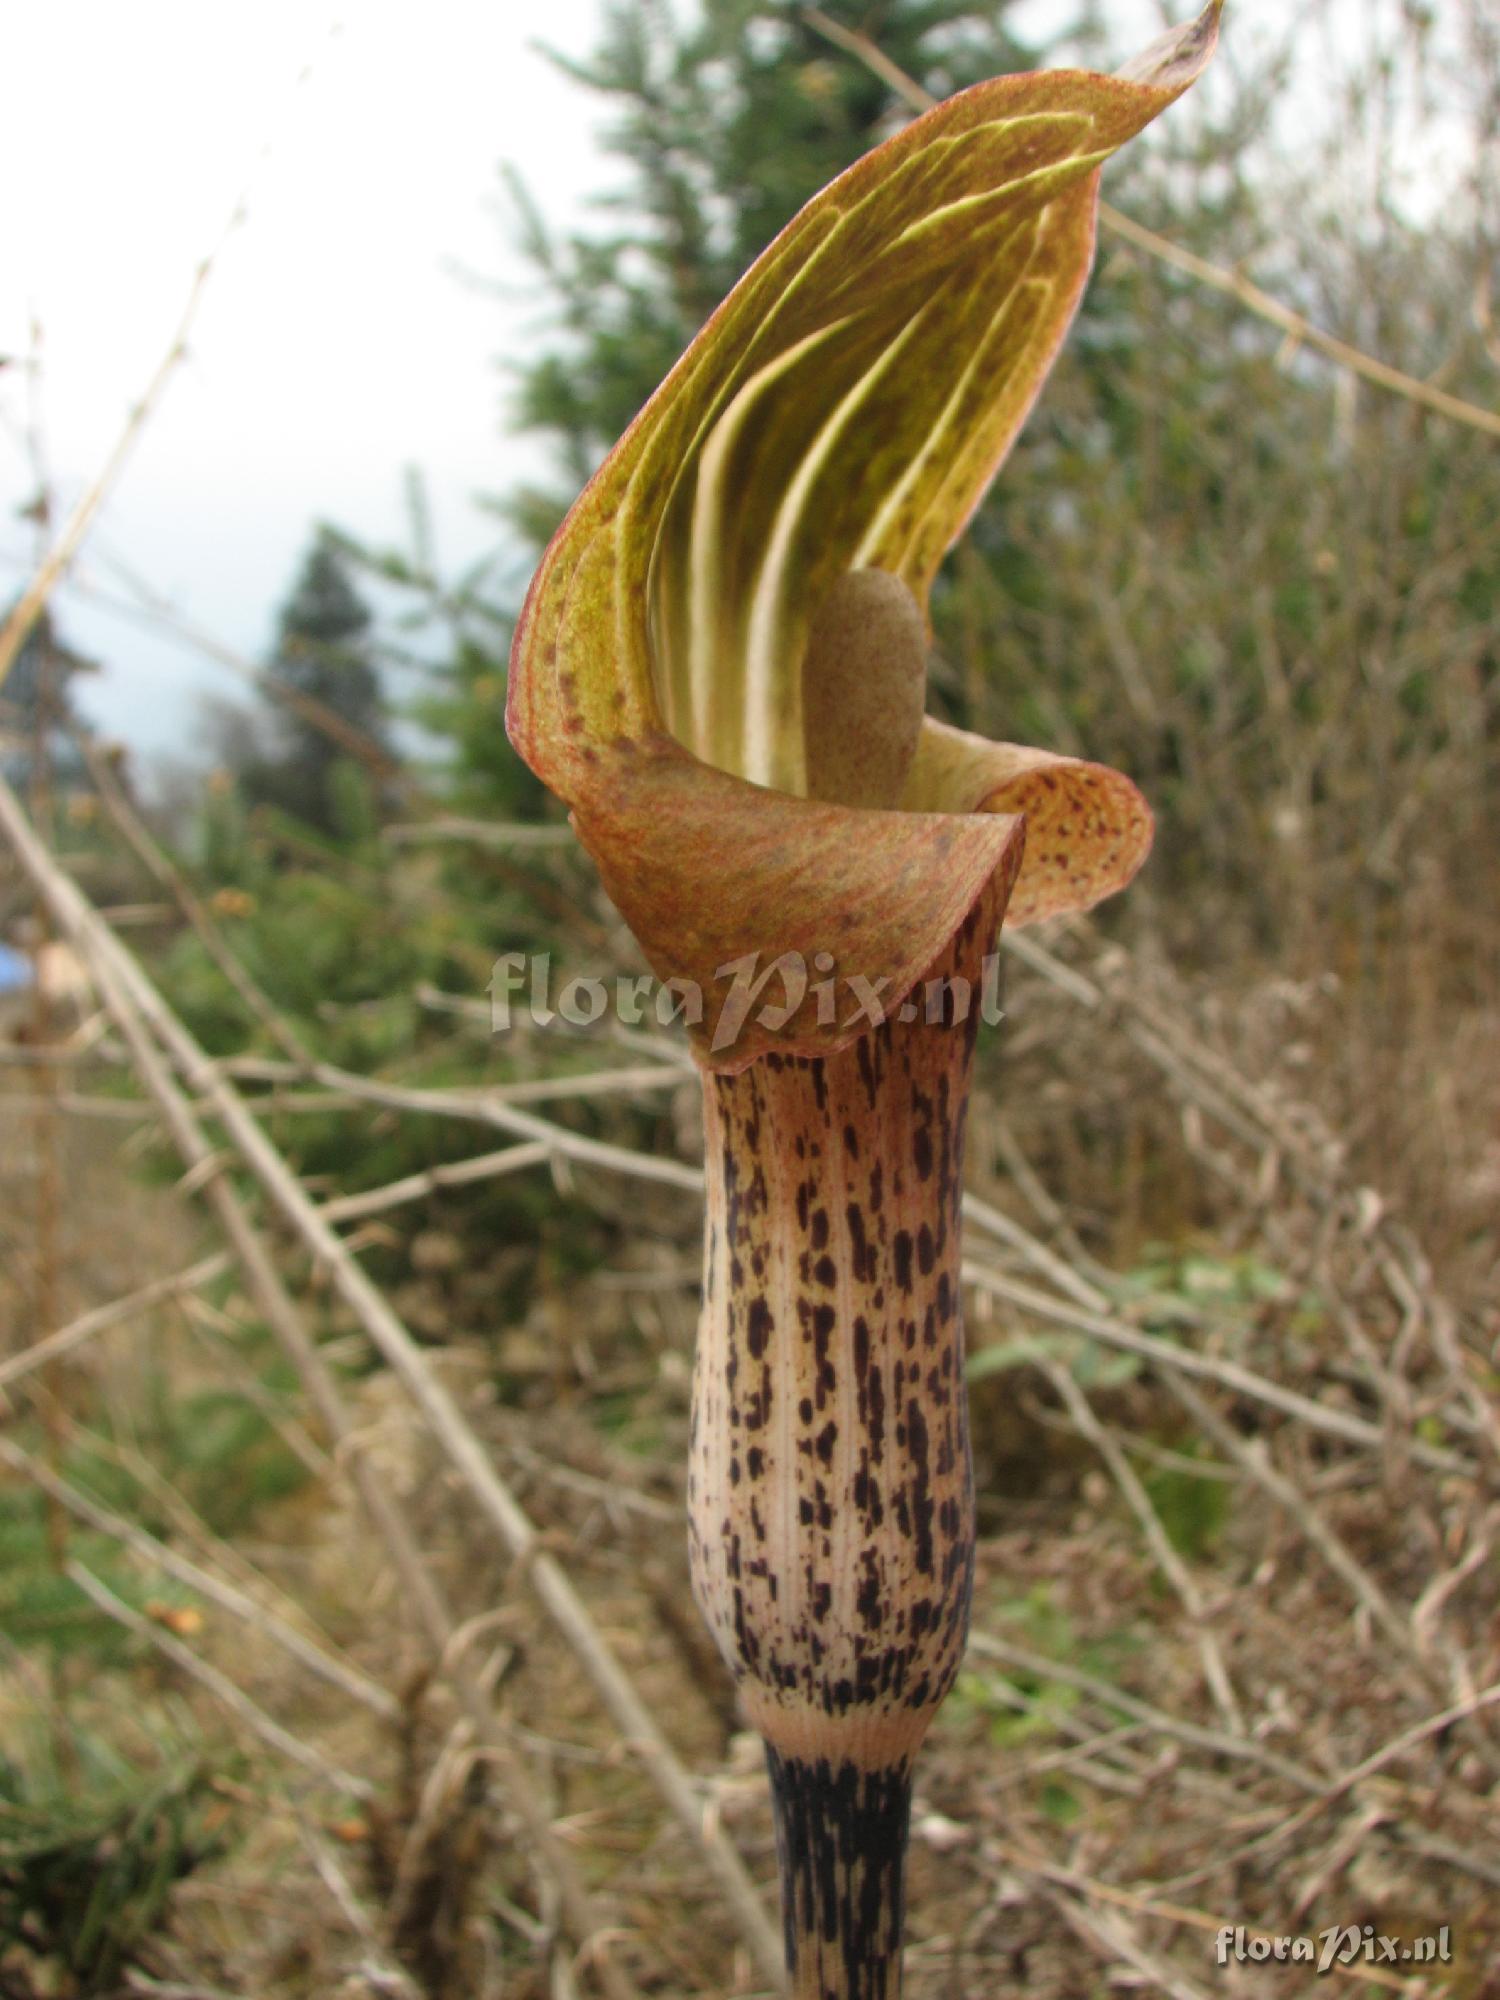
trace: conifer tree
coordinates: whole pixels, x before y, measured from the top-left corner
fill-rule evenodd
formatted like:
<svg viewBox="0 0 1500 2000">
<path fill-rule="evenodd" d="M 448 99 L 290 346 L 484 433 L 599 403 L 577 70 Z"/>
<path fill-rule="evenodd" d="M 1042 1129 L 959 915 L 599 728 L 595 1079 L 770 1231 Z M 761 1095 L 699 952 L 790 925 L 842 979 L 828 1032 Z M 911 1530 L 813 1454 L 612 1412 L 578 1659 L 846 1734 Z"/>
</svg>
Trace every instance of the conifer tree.
<svg viewBox="0 0 1500 2000">
<path fill-rule="evenodd" d="M 45 738 L 52 782 L 67 784 L 75 781 L 83 765 L 66 734 L 80 723 L 73 702 L 72 685 L 77 675 L 96 671 L 96 663 L 73 651 L 61 638 L 51 611 L 44 609 L 24 642 L 0 693 L 0 769 L 7 781 L 23 790 L 29 788 L 38 736 Z"/>
<path fill-rule="evenodd" d="M 372 613 L 351 579 L 346 558 L 331 537 L 320 532 L 307 553 L 294 586 L 279 613 L 277 642 L 267 666 L 277 679 L 348 726 L 351 742 L 340 742 L 297 706 L 278 704 L 265 742 L 230 758 L 247 804 L 271 804 L 323 833 L 354 835 L 370 810 L 369 784 L 349 743 L 363 741 L 388 754 L 387 729 L 381 683 L 371 638 Z"/>
</svg>

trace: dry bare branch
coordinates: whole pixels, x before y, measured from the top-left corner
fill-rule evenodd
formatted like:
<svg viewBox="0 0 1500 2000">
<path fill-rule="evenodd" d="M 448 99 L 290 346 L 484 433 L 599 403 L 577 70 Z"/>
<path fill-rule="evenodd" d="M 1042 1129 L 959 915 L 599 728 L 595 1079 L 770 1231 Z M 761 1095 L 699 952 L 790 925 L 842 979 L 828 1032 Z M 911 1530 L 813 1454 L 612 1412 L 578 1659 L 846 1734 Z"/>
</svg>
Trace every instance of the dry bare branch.
<svg viewBox="0 0 1500 2000">
<path fill-rule="evenodd" d="M 779 1940 L 740 1861 L 719 1827 L 709 1824 L 687 1775 L 559 1564 L 542 1550 L 536 1530 L 495 1470 L 478 1439 L 385 1298 L 350 1255 L 225 1077 L 197 1045 L 134 960 L 36 838 L 8 786 L 0 782 L 0 827 L 62 928 L 89 966 L 146 1083 L 163 1107 L 187 1158 L 210 1170 L 204 1191 L 214 1198 L 240 1257 L 279 1319 L 286 1320 L 290 1305 L 257 1238 L 223 1178 L 213 1176 L 214 1156 L 179 1095 L 164 1077 L 149 1035 L 156 1035 L 191 1088 L 209 1105 L 239 1155 L 393 1370 L 500 1539 L 524 1570 L 636 1755 L 713 1872 L 756 1959 L 774 1979 L 782 1976 Z M 286 1331 L 303 1349 L 311 1384 L 321 1371 L 326 1391 L 332 1387 L 293 1311 Z M 382 1488 L 375 1502 L 397 1544 L 407 1539 Z M 524 1112 L 503 1114 L 526 1123 L 528 1137 L 562 1135 Z M 335 1396 L 323 1396 L 320 1411 L 337 1437 L 342 1414 Z M 417 1559 L 412 1585 L 432 1607 L 434 1586 Z M 582 1141 L 597 1154 L 623 1151 Z"/>
<path fill-rule="evenodd" d="M 970 1634 L 969 1650 L 977 1656 L 996 1660 L 1025 1672 L 1078 1690 L 1097 1702 L 1141 1721 L 1157 1732 L 1215 1756 L 1251 1763 L 1301 1790 L 1320 1794 L 1325 1787 L 1316 1775 L 1277 1754 L 1252 1737 L 1230 1735 L 1175 1717 L 1108 1681 L 1071 1665 L 1001 1640 L 989 1632 L 975 1631 Z"/>
<path fill-rule="evenodd" d="M 1154 1561 L 1179 1598 L 1191 1624 L 1210 1693 L 1232 1735 L 1243 1736 L 1246 1732 L 1244 1718 L 1215 1635 L 1209 1628 L 1207 1608 L 1193 1578 L 1169 1538 L 1146 1491 L 1122 1449 L 1097 1416 L 1069 1369 L 1046 1357 L 1040 1365 L 1067 1408 L 1076 1427 L 1098 1450 L 1143 1532 Z"/>
<path fill-rule="evenodd" d="M 152 837 L 117 782 L 109 759 L 81 732 L 73 732 L 73 740 L 84 759 L 99 796 L 130 850 L 159 884 L 167 890 L 219 970 L 254 1019 L 258 1020 L 294 1063 L 308 1063 L 313 1057 L 305 1042 L 229 948 L 219 926 L 178 867 Z"/>
<path fill-rule="evenodd" d="M 1466 401 L 1400 370 L 1327 333 L 1239 273 L 1211 263 L 1136 222 L 1106 202 L 1099 203 L 1100 226 L 1155 259 L 1209 287 L 1230 296 L 1283 333 L 1292 343 L 1311 347 L 1348 372 L 1449 419 L 1500 439 L 1500 413 Z M 882 52 L 872 37 L 835 21 L 818 6 L 803 5 L 802 16 L 831 43 L 856 56 L 919 114 L 933 108 L 938 100 Z"/>
<path fill-rule="evenodd" d="M 479 1183 L 555 1159 L 554 1150 L 539 1142 L 526 1142 L 466 1160 L 437 1166 L 361 1193 L 336 1197 L 322 1203 L 319 1211 L 325 1221 L 335 1223 L 365 1218 L 420 1200 L 439 1190 Z"/>
<path fill-rule="evenodd" d="M 82 1563 L 75 1559 L 68 1561 L 66 1574 L 102 1612 L 168 1657 L 182 1671 L 200 1683 L 241 1724 L 283 1756 L 344 1793 L 359 1799 L 372 1799 L 376 1790 L 367 1780 L 330 1762 L 322 1754 L 287 1731 L 214 1666 L 172 1635 L 126 1605 Z"/>
<path fill-rule="evenodd" d="M 444 815 L 423 821 L 388 825 L 382 831 L 383 838 L 394 845 L 464 842 L 503 849 L 554 849 L 575 847 L 576 839 L 570 828 L 564 825 L 509 823 Z"/>
<path fill-rule="evenodd" d="M 1326 1407 L 1235 1362 L 1182 1347 L 1136 1329 L 1118 1318 L 1092 1313 L 1021 1284 L 970 1258 L 962 1266 L 965 1282 L 1012 1303 L 1034 1317 L 1068 1327 L 1169 1370 L 1212 1381 L 1276 1409 L 1314 1429 L 1372 1449 L 1383 1450 L 1387 1439 L 1379 1426 L 1342 1411 Z M 1475 1468 L 1462 1455 L 1414 1439 L 1411 1455 L 1435 1470 L 1471 1474 Z"/>
<path fill-rule="evenodd" d="M 224 1253 L 216 1253 L 173 1275 L 152 1282 L 127 1295 L 84 1313 L 0 1364 L 0 1391 L 114 1326 L 119 1325 L 152 1308 L 208 1284 L 228 1267 L 230 1260 Z M 142 1105 L 139 1110 L 147 1114 L 149 1107 Z"/>
<path fill-rule="evenodd" d="M 274 1611 L 178 1552 L 57 1475 L 8 1439 L 0 1437 L 0 1460 L 97 1530 L 123 1543 L 143 1559 L 266 1636 L 318 1676 L 387 1721 L 396 1719 L 402 1712 L 400 1703 L 384 1688 Z"/>
</svg>

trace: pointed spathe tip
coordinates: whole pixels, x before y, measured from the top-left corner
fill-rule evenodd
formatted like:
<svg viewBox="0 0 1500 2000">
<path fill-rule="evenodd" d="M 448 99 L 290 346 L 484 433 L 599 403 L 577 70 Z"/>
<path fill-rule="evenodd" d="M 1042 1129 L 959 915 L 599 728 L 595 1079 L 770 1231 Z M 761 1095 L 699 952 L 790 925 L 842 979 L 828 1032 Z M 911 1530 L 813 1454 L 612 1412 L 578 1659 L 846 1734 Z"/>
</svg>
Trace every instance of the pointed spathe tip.
<svg viewBox="0 0 1500 2000">
<path fill-rule="evenodd" d="M 1224 0 L 1211 0 L 1194 21 L 1168 31 L 1116 72 L 1120 80 L 1160 91 L 1183 92 L 1196 80 L 1212 57 L 1217 41 Z"/>
</svg>

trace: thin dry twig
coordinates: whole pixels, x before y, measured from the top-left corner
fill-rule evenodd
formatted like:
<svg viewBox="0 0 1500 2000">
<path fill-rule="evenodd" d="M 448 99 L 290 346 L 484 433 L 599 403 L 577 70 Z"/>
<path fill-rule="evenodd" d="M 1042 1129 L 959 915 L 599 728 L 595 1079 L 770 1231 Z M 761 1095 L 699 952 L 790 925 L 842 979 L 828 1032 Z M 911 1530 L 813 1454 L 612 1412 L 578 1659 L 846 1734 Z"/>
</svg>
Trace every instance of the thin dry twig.
<svg viewBox="0 0 1500 2000">
<path fill-rule="evenodd" d="M 1089 1310 L 1107 1311 L 1111 1302 L 1109 1296 L 1080 1274 L 1069 1261 L 1050 1249 L 1011 1217 L 974 1194 L 966 1191 L 963 1197 L 963 1213 L 966 1221 L 976 1225 L 988 1234 L 1018 1250 L 1022 1257 L 1059 1290 Z"/>
<path fill-rule="evenodd" d="M 326 1841 L 294 1800 L 286 1802 L 315 1872 L 351 1933 L 360 1939 L 372 1956 L 360 1970 L 364 1979 L 375 1991 L 395 1995 L 397 2000 L 422 2000 L 421 1988 L 382 1951 L 375 1919 L 364 1907 Z"/>
<path fill-rule="evenodd" d="M 422 821 L 389 825 L 382 829 L 382 838 L 394 845 L 405 845 L 459 842 L 504 849 L 530 848 L 535 849 L 572 848 L 575 844 L 575 836 L 567 825 L 499 822 L 445 815 Z"/>
<path fill-rule="evenodd" d="M 1100 201 L 1100 225 L 1153 258 L 1234 299 L 1278 329 L 1293 343 L 1308 345 L 1346 371 L 1447 418 L 1500 439 L 1500 414 L 1455 396 L 1398 369 L 1329 334 L 1246 278 L 1242 273 L 1213 264 L 1138 223 L 1108 203 Z M 940 101 L 883 52 L 869 35 L 836 22 L 818 6 L 803 5 L 802 16 L 830 42 L 855 56 L 881 78 L 918 114 L 931 110 Z"/>
<path fill-rule="evenodd" d="M 158 1627 L 122 1601 L 82 1563 L 74 1558 L 67 1563 L 66 1574 L 103 1613 L 164 1654 L 185 1673 L 202 1684 L 233 1717 L 280 1754 L 346 1794 L 364 1800 L 375 1797 L 375 1788 L 369 1781 L 330 1762 L 322 1754 L 287 1731 L 226 1676 L 167 1631 Z"/>
<path fill-rule="evenodd" d="M 1111 1682 L 1071 1665 L 1001 1640 L 989 1632 L 975 1631 L 970 1634 L 969 1650 L 978 1656 L 1002 1662 L 1029 1674 L 1077 1689 L 1094 1700 L 1144 1723 L 1157 1732 L 1209 1754 L 1254 1764 L 1303 1791 L 1321 1794 L 1325 1785 L 1316 1775 L 1267 1748 L 1254 1737 L 1229 1735 L 1172 1715 Z"/>
<path fill-rule="evenodd" d="M 233 1147 L 387 1361 L 505 1546 L 519 1562 L 644 1767 L 713 1872 L 755 1957 L 773 1978 L 781 1977 L 781 1945 L 737 1854 L 719 1827 L 707 1823 L 695 1788 L 560 1565 L 542 1550 L 536 1530 L 490 1462 L 484 1448 L 396 1314 L 324 1219 L 234 1089 L 188 1033 L 135 961 L 37 839 L 7 786 L 0 782 L 0 825 L 29 876 L 45 896 L 56 920 L 88 963 L 147 1084 L 167 1109 L 190 1157 L 208 1167 L 214 1158 L 178 1095 L 165 1089 L 144 1024 L 148 1023 L 190 1086 L 211 1107 Z M 263 1289 L 289 1306 L 258 1241 L 241 1214 L 232 1224 L 222 1198 L 234 1199 L 222 1177 L 210 1177 L 205 1189 L 216 1191 L 242 1260 L 259 1266 Z M 526 1121 L 529 1136 L 561 1137 L 560 1131 L 517 1111 L 503 1115 Z M 607 1154 L 622 1150 L 583 1143 Z"/>
<path fill-rule="evenodd" d="M 50 551 L 41 563 L 0 631 L 0 685 L 2 685 L 51 595 L 79 550 L 101 506 L 112 490 L 186 350 L 186 339 L 206 288 L 212 264 L 211 256 L 197 267 L 185 308 L 173 339 L 95 480 L 81 497 Z"/>
<path fill-rule="evenodd" d="M 1051 1297 L 971 1259 L 963 1264 L 964 1281 L 1006 1300 L 1034 1316 L 1070 1328 L 1162 1367 L 1217 1383 L 1278 1410 L 1320 1432 L 1381 1451 L 1388 1441 L 1382 1428 L 1346 1412 L 1322 1405 L 1231 1360 L 1179 1346 L 1134 1328 L 1118 1318 L 1095 1313 Z M 1412 1457 L 1438 1471 L 1472 1474 L 1474 1467 L 1462 1456 L 1418 1439 L 1411 1442 Z"/>
<path fill-rule="evenodd" d="M 1333 1807 L 1352 1790 L 1425 1742 L 1500 1703 L 1500 1684 L 1494 1684 L 1407 1729 L 1325 1787 L 1321 1796 L 1283 1819 L 1269 1831 L 1235 1850 L 1217 1853 L 1213 1861 L 1176 1878 L 1169 1886 L 1175 1892 L 1223 1872 L 1228 1874 L 1282 1846 L 1315 1817 Z"/>
<path fill-rule="evenodd" d="M 129 848 L 156 881 L 168 891 L 214 963 L 254 1019 L 258 1020 L 294 1063 L 311 1061 L 312 1051 L 225 942 L 221 929 L 180 870 L 152 837 L 117 782 L 111 762 L 82 731 L 72 731 L 70 737 L 84 759 L 99 796 Z"/>
<path fill-rule="evenodd" d="M 1318 1511 L 1315 1505 L 1273 1464 L 1262 1440 L 1244 1440 L 1176 1370 L 1163 1370 L 1165 1383 L 1199 1428 L 1224 1453 L 1236 1459 L 1294 1523 L 1379 1628 L 1421 1672 L 1419 1678 L 1424 1682 L 1431 1680 L 1410 1627 Z"/>
<path fill-rule="evenodd" d="M 78 1093 L 59 1092 L 54 1094 L 7 1094 L 3 1101 L 5 1110 L 11 1114 L 36 1116 L 58 1113 L 113 1122 L 133 1123 L 149 1115 L 148 1109 L 139 1103 Z"/>
<path fill-rule="evenodd" d="M 0 1391 L 109 1329 L 130 1320 L 160 1304 L 202 1288 L 228 1268 L 230 1260 L 225 1253 L 216 1253 L 177 1273 L 151 1282 L 131 1293 L 86 1312 L 64 1326 L 43 1337 L 0 1364 Z M 149 1113 L 149 1106 L 138 1107 L 142 1113 Z"/>
<path fill-rule="evenodd" d="M 542 1142 L 526 1142 L 469 1159 L 433 1167 L 361 1193 L 335 1197 L 321 1204 L 319 1211 L 325 1221 L 335 1223 L 361 1219 L 419 1201 L 440 1190 L 479 1183 L 555 1159 L 555 1152 Z"/>
<path fill-rule="evenodd" d="M 595 1140 L 534 1115 L 507 1101 L 502 1088 L 468 1092 L 380 1083 L 322 1061 L 298 1067 L 303 1080 L 318 1082 L 354 1101 L 416 1114 L 489 1125 L 542 1144 L 550 1154 L 613 1172 L 700 1194 L 703 1184 L 702 1172 L 675 1159 L 645 1154 L 608 1142 Z M 214 1081 L 223 1079 L 224 1069 L 205 1060 L 205 1068 L 194 1086 L 211 1095 Z"/>
<path fill-rule="evenodd" d="M 1040 1364 L 1069 1411 L 1074 1424 L 1100 1454 L 1142 1530 L 1156 1564 L 1178 1596 L 1189 1619 L 1210 1693 L 1232 1735 L 1242 1736 L 1246 1733 L 1243 1713 L 1232 1686 L 1220 1646 L 1208 1623 L 1206 1606 L 1192 1576 L 1168 1536 L 1145 1489 L 1122 1449 L 1098 1417 L 1069 1369 L 1045 1356 Z"/>
<path fill-rule="evenodd" d="M 1079 1897 L 1175 1925 L 1184 1925 L 1201 1932 L 1216 1934 L 1227 1928 L 1223 1916 L 1155 1897 L 1139 1895 L 1104 1882 L 1075 1869 L 1053 1864 L 1004 1842 L 989 1842 L 996 1858 L 1027 1876 L 1074 1891 Z M 1409 1982 L 1365 1963 L 1345 1965 L 1336 1962 L 1329 1968 L 1334 1974 L 1400 1992 L 1409 1990 Z"/>
<path fill-rule="evenodd" d="M 246 194 L 242 192 L 237 198 L 216 242 L 196 268 L 172 338 L 101 468 L 76 505 L 50 550 L 46 553 L 0 631 L 0 687 L 53 592 L 77 554 L 103 504 L 111 493 L 187 351 L 187 341 L 223 246 L 246 218 Z"/>
<path fill-rule="evenodd" d="M 1106 1963 L 1123 1961 L 1153 1987 L 1175 2000 L 1210 2000 L 1205 1988 L 1191 1981 L 1169 1961 L 1146 1948 L 1119 1912 L 1100 1908 L 1082 1896 L 1057 1888 L 1048 1888 L 1048 1898 L 1072 1930 L 1105 1958 Z"/>
<path fill-rule="evenodd" d="M 178 1552 L 57 1475 L 10 1440 L 0 1437 L 0 1460 L 97 1530 L 128 1546 L 143 1559 L 266 1636 L 319 1677 L 385 1720 L 394 1720 L 402 1714 L 401 1704 L 384 1688 L 272 1610 Z"/>
<path fill-rule="evenodd" d="M 535 1078 L 514 1083 L 455 1087 L 442 1092 L 451 1105 L 520 1105 L 570 1099 L 590 1099 L 625 1094 L 633 1096 L 645 1090 L 680 1087 L 683 1078 L 673 1069 L 655 1064 Z M 300 1063 L 289 1063 L 251 1056 L 231 1058 L 220 1065 L 224 1073 L 240 1081 L 280 1084 L 294 1082 L 325 1067 L 310 1056 Z M 352 1104 L 362 1100 L 348 1089 L 333 1094 Z"/>
</svg>

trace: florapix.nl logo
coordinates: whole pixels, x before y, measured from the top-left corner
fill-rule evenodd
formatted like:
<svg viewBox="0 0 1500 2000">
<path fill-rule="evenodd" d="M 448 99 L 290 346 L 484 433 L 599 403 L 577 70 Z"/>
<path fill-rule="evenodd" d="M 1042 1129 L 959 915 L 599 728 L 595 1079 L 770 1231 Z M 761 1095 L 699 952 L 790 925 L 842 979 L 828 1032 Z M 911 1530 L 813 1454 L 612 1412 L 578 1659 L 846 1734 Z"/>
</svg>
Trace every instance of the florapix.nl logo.
<svg viewBox="0 0 1500 2000">
<path fill-rule="evenodd" d="M 1408 1939 L 1379 1933 L 1372 1923 L 1334 1924 L 1308 1935 L 1274 1935 L 1254 1933 L 1243 1926 L 1223 1926 L 1215 1936 L 1215 1964 L 1302 1963 L 1311 1966 L 1318 1977 L 1352 1965 L 1450 1963 L 1452 1959 L 1448 1926 L 1441 1927 L 1433 1934 Z"/>
<path fill-rule="evenodd" d="M 709 1048 L 716 1054 L 732 1049 L 749 1020 L 777 1034 L 808 1004 L 818 1024 L 867 1031 L 891 1019 L 953 1027 L 976 1017 L 989 1026 L 1000 1022 L 1000 953 L 985 955 L 977 982 L 956 973 L 929 978 L 903 993 L 893 993 L 891 979 L 839 973 L 833 953 L 819 950 L 810 959 L 792 950 L 765 961 L 755 952 L 716 967 L 709 988 L 683 978 L 659 980 L 652 974 L 575 974 L 560 980 L 550 954 L 515 951 L 496 959 L 488 986 L 492 1033 L 505 1034 L 521 1023 L 547 1028 L 558 1020 L 573 1028 L 588 1028 L 608 1017 L 626 1026 L 710 1025 Z"/>
</svg>

